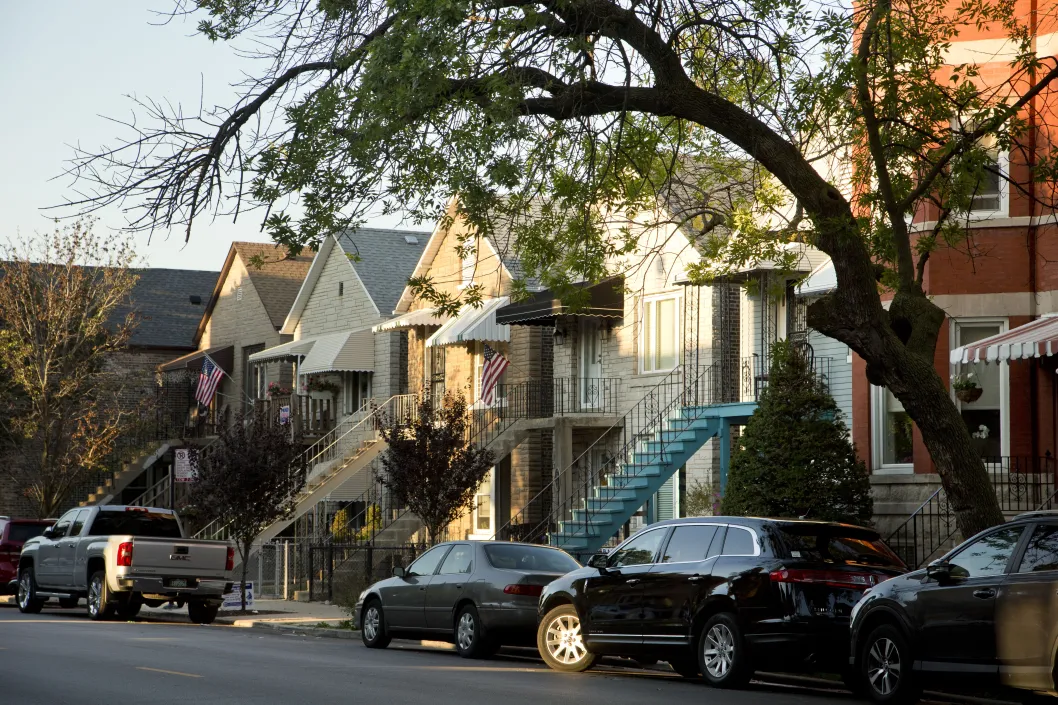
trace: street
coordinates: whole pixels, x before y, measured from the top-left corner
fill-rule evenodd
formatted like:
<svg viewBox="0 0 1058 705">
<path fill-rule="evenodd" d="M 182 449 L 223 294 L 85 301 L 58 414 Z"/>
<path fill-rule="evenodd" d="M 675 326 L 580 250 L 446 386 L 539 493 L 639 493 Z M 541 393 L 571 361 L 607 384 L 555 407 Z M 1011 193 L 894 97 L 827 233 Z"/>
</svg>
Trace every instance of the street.
<svg viewBox="0 0 1058 705">
<path fill-rule="evenodd" d="M 529 652 L 500 655 L 489 661 L 461 660 L 454 652 L 423 647 L 411 642 L 395 643 L 386 651 L 370 651 L 357 640 L 296 637 L 232 627 L 153 622 L 91 622 L 80 613 L 56 612 L 23 616 L 13 609 L 0 609 L 0 702 L 22 705 L 85 705 L 146 702 L 157 704 L 327 703 L 348 701 L 352 695 L 356 702 L 519 704 L 580 701 L 595 703 L 641 705 L 645 702 L 699 703 L 706 699 L 718 705 L 759 703 L 765 696 L 774 705 L 827 703 L 833 705 L 856 702 L 846 694 L 811 688 L 757 684 L 744 691 L 716 691 L 699 682 L 686 682 L 674 674 L 605 666 L 579 675 L 552 672 Z"/>
</svg>

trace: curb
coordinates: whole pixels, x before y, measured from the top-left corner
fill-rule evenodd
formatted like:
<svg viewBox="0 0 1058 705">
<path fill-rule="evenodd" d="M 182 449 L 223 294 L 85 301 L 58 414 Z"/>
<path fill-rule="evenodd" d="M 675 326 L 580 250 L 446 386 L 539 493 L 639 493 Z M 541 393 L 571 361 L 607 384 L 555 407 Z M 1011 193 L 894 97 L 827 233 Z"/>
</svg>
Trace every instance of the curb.
<svg viewBox="0 0 1058 705">
<path fill-rule="evenodd" d="M 320 637 L 342 639 L 360 639 L 360 630 L 338 629 L 330 629 L 315 627 L 300 627 L 283 624 L 264 622 L 254 622 L 247 627 L 254 630 L 261 630 L 290 635 Z"/>
</svg>

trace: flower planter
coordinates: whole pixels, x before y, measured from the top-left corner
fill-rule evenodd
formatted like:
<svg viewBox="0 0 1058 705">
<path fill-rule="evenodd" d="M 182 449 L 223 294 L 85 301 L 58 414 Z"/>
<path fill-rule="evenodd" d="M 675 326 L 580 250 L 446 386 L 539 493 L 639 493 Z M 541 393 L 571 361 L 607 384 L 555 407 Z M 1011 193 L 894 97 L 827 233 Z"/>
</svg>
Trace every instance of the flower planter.
<svg viewBox="0 0 1058 705">
<path fill-rule="evenodd" d="M 330 401 L 334 399 L 336 395 L 329 391 L 309 391 L 308 395 L 310 399 L 321 400 L 326 401 Z"/>
<path fill-rule="evenodd" d="M 955 395 L 961 401 L 965 403 L 972 403 L 977 401 L 983 394 L 983 389 L 980 387 L 974 387 L 972 388 L 956 390 Z"/>
</svg>

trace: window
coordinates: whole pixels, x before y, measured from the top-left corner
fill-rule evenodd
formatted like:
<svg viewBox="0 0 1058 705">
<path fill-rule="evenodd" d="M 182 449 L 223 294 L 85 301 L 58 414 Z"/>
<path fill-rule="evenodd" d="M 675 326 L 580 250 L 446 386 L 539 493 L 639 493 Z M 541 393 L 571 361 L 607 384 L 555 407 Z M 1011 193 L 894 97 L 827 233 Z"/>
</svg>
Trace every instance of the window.
<svg viewBox="0 0 1058 705">
<path fill-rule="evenodd" d="M 432 548 L 421 556 L 408 567 L 407 576 L 428 576 L 433 574 L 450 546 L 443 545 Z"/>
<path fill-rule="evenodd" d="M 914 461 L 913 432 L 913 422 L 898 399 L 887 389 L 879 387 L 871 387 L 875 409 L 874 417 L 875 467 L 907 465 L 909 473 Z"/>
<path fill-rule="evenodd" d="M 722 555 L 727 556 L 752 556 L 757 555 L 756 544 L 753 533 L 747 529 L 741 527 L 729 526 L 725 540 Z"/>
<path fill-rule="evenodd" d="M 47 526 L 47 524 L 41 523 L 11 523 L 8 529 L 7 541 L 14 543 L 23 543 L 31 538 L 39 537 Z"/>
<path fill-rule="evenodd" d="M 340 297 L 344 295 L 344 282 L 339 282 L 338 287 L 338 296 Z"/>
<path fill-rule="evenodd" d="M 876 532 L 857 529 L 825 530 L 811 524 L 779 524 L 778 534 L 790 558 L 810 561 L 890 567 L 902 570 L 907 570 L 902 561 L 893 553 Z"/>
<path fill-rule="evenodd" d="M 475 530 L 481 532 L 487 532 L 491 530 L 491 497 L 489 493 L 476 495 L 475 502 L 476 509 L 475 524 Z"/>
<path fill-rule="evenodd" d="M 63 515 L 55 524 L 52 533 L 52 538 L 55 539 L 65 537 L 78 511 L 74 510 Z"/>
<path fill-rule="evenodd" d="M 1008 436 L 1007 422 L 1009 366 L 1004 364 L 969 363 L 952 365 L 951 370 L 952 375 L 974 375 L 974 380 L 982 390 L 981 396 L 973 402 L 964 402 L 955 397 L 956 403 L 972 437 L 972 441 L 978 451 L 986 460 L 998 461 L 998 456 L 1008 455 L 1006 448 Z M 962 320 L 952 321 L 952 349 L 977 342 L 1005 331 L 1007 327 L 1006 320 Z"/>
<path fill-rule="evenodd" d="M 79 536 L 91 510 L 86 509 L 80 511 L 77 515 L 74 521 L 68 536 Z"/>
<path fill-rule="evenodd" d="M 125 535 L 164 538 L 183 538 L 175 515 L 171 514 L 125 509 L 127 510 L 101 510 L 92 523 L 86 535 L 98 536 Z"/>
<path fill-rule="evenodd" d="M 567 573 L 579 568 L 580 564 L 567 554 L 560 550 L 549 548 L 510 543 L 493 543 L 485 545 L 484 550 L 489 561 L 496 569 L 552 572 L 553 573 Z"/>
<path fill-rule="evenodd" d="M 1023 527 L 1009 527 L 987 535 L 960 551 L 950 562 L 950 573 L 953 578 L 972 578 L 1002 575 L 1022 533 Z"/>
<path fill-rule="evenodd" d="M 445 559 L 438 574 L 446 575 L 455 574 L 467 574 L 471 573 L 473 552 L 471 546 L 464 544 L 459 544 L 454 547 Z"/>
<path fill-rule="evenodd" d="M 983 214 L 988 215 L 999 214 L 1004 216 L 1007 212 L 1007 182 L 1001 175 L 1006 174 L 1008 165 L 1008 156 L 1006 152 L 1001 152 L 995 135 L 988 135 L 977 140 L 984 156 L 983 172 L 973 191 L 968 212 L 973 215 Z M 953 122 L 953 130 L 957 132 L 969 132 L 976 128 L 976 119 L 956 118 Z"/>
<path fill-rule="evenodd" d="M 672 297 L 644 301 L 640 347 L 640 367 L 642 372 L 654 372 L 673 370 L 679 363 L 679 348 L 680 332 L 677 313 L 678 298 Z"/>
<path fill-rule="evenodd" d="M 614 568 L 628 566 L 650 564 L 654 562 L 654 558 L 660 547 L 661 541 L 666 533 L 665 529 L 655 529 L 640 534 L 630 539 L 622 546 L 615 550 L 608 561 L 608 567 Z"/>
<path fill-rule="evenodd" d="M 465 251 L 461 264 L 461 286 L 465 287 L 469 286 L 473 283 L 477 258 L 477 248 L 474 238 L 468 238 L 462 245 Z"/>
<path fill-rule="evenodd" d="M 1017 572 L 1023 573 L 1058 570 L 1058 526 L 1050 525 L 1040 525 L 1035 528 L 1027 546 L 1025 553 Z"/>
<path fill-rule="evenodd" d="M 716 534 L 718 526 L 714 525 L 677 525 L 662 557 L 661 563 L 673 563 L 699 561 L 705 560 L 708 556 L 709 548 Z"/>
</svg>

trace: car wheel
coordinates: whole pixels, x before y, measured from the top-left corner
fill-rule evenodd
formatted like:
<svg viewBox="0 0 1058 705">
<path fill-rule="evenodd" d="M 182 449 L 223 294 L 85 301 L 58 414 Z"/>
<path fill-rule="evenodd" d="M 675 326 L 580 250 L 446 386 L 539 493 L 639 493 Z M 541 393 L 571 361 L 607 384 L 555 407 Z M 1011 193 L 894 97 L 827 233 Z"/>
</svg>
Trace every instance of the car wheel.
<svg viewBox="0 0 1058 705">
<path fill-rule="evenodd" d="M 699 678 L 701 674 L 698 659 L 691 655 L 670 660 L 668 662 L 672 670 L 684 678 L 693 679 Z"/>
<path fill-rule="evenodd" d="M 213 623 L 216 618 L 219 611 L 220 605 L 200 602 L 189 602 L 187 606 L 190 620 L 194 623 L 206 625 Z"/>
<path fill-rule="evenodd" d="M 366 647 L 378 649 L 386 648 L 391 640 L 386 630 L 384 612 L 380 602 L 376 599 L 367 603 L 362 614 L 361 625 L 362 641 Z"/>
<path fill-rule="evenodd" d="M 865 694 L 871 701 L 888 705 L 904 705 L 918 701 L 921 694 L 921 688 L 912 670 L 913 659 L 907 642 L 902 633 L 893 625 L 882 625 L 872 631 L 864 642 L 860 652 L 859 666 Z"/>
<path fill-rule="evenodd" d="M 76 608 L 79 602 L 79 598 L 71 596 L 67 598 L 59 598 L 58 603 L 60 608 L 69 609 Z"/>
<path fill-rule="evenodd" d="M 113 615 L 115 608 L 111 598 L 104 571 L 97 571 L 90 577 L 87 599 L 87 611 L 89 618 L 95 621 L 100 621 L 108 619 Z"/>
<path fill-rule="evenodd" d="M 485 632 L 478 613 L 474 605 L 469 605 L 464 606 L 456 616 L 454 628 L 454 641 L 457 651 L 462 658 L 486 658 L 494 654 L 497 648 L 491 641 Z"/>
<path fill-rule="evenodd" d="M 37 614 L 42 610 L 45 601 L 36 597 L 37 591 L 33 570 L 30 566 L 20 570 L 17 592 L 17 602 L 20 613 Z"/>
<path fill-rule="evenodd" d="M 748 666 L 748 657 L 740 629 L 734 615 L 727 613 L 719 613 L 709 619 L 702 630 L 698 653 L 700 671 L 711 685 L 723 688 L 734 688 L 744 686 L 749 680 L 751 672 Z"/>
<path fill-rule="evenodd" d="M 597 659 L 596 655 L 588 651 L 584 643 L 580 619 L 573 605 L 563 604 L 549 611 L 538 627 L 537 643 L 538 649 L 546 664 L 552 669 L 565 672 L 582 672 L 592 667 Z"/>
</svg>

